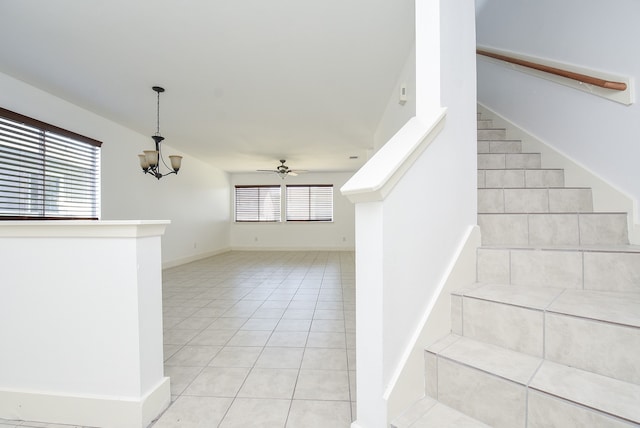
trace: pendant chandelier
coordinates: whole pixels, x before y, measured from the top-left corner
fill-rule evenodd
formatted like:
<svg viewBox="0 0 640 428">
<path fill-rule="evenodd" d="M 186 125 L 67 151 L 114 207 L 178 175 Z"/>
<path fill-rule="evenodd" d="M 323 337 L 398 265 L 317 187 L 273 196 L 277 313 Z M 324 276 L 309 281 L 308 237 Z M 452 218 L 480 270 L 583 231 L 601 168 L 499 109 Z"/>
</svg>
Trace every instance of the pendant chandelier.
<svg viewBox="0 0 640 428">
<path fill-rule="evenodd" d="M 144 173 L 150 174 L 159 180 L 164 176 L 172 174 L 177 174 L 181 166 L 182 156 L 176 155 L 169 156 L 172 171 L 167 172 L 163 174 L 160 171 L 160 161 L 168 170 L 169 168 L 162 157 L 161 148 L 161 143 L 164 139 L 160 133 L 159 121 L 160 113 L 159 114 L 160 106 L 160 93 L 165 92 L 164 88 L 157 86 L 151 87 L 157 94 L 157 129 L 155 134 L 151 137 L 155 143 L 155 150 L 147 150 L 143 151 L 143 154 L 139 154 L 140 165 Z"/>
</svg>

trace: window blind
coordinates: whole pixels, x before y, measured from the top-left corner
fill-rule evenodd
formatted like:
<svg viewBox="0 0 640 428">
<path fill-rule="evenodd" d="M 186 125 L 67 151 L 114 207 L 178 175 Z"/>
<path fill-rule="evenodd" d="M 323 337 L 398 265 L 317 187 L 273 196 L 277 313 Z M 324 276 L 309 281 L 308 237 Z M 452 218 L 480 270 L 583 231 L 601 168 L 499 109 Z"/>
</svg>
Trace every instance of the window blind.
<svg viewBox="0 0 640 428">
<path fill-rule="evenodd" d="M 287 194 L 286 221 L 333 221 L 333 185 L 287 185 L 286 189 Z"/>
<path fill-rule="evenodd" d="M 281 193 L 280 186 L 235 186 L 235 222 L 277 222 L 281 221 L 281 204 L 280 199 Z"/>
<path fill-rule="evenodd" d="M 100 162 L 99 154 L 100 142 L 4 109 L 0 109 L 0 219 L 97 219 L 99 215 L 99 184 Z"/>
</svg>

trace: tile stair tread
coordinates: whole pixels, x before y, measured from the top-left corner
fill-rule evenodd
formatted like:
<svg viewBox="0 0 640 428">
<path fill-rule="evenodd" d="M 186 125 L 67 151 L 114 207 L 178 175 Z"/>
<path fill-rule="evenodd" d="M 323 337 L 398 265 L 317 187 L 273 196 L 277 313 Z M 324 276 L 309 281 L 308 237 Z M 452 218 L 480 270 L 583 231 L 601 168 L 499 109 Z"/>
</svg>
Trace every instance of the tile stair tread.
<svg viewBox="0 0 640 428">
<path fill-rule="evenodd" d="M 532 245 L 482 245 L 479 249 L 500 250 L 511 250 L 534 251 L 568 251 L 591 252 L 620 253 L 640 253 L 640 245 L 635 245 L 621 244 L 619 245 L 548 245 L 544 246 Z M 514 214 L 506 214 L 510 216 Z"/>
<path fill-rule="evenodd" d="M 515 168 L 509 167 L 511 168 L 481 168 L 477 170 L 480 171 L 532 171 L 548 170 L 549 169 L 543 168 L 524 167 L 522 168 Z M 493 155 L 500 154 L 498 153 L 490 153 Z M 512 155 L 515 153 L 506 153 Z M 530 154 L 532 153 L 527 153 Z"/>
<path fill-rule="evenodd" d="M 480 215 L 593 215 L 610 214 L 621 215 L 624 213 L 607 213 L 588 211 L 533 211 L 527 212 L 517 211 L 513 210 L 513 211 L 498 212 L 488 211 L 478 211 L 477 214 Z"/>
<path fill-rule="evenodd" d="M 552 190 L 566 190 L 564 189 L 573 190 L 592 190 L 588 187 L 577 187 L 555 186 L 549 186 L 541 188 L 521 187 L 507 187 L 509 188 L 501 187 L 485 187 L 477 189 L 479 190 L 508 190 L 510 191 L 515 190 L 536 191 L 549 189 Z"/>
<path fill-rule="evenodd" d="M 453 334 L 448 334 L 435 342 L 428 347 L 429 352 L 435 353 L 439 353 L 459 340 L 461 336 Z"/>
<path fill-rule="evenodd" d="M 564 314 L 624 325 L 636 327 L 640 328 L 640 292 L 613 292 L 582 290 L 576 290 L 566 289 L 547 309 L 548 312 Z"/>
<path fill-rule="evenodd" d="M 557 298 L 563 293 L 564 288 L 544 287 L 533 287 L 503 284 L 483 283 L 474 283 L 475 287 L 453 291 L 452 294 L 465 297 L 469 297 L 517 306 L 540 310 L 544 310 Z"/>
<path fill-rule="evenodd" d="M 548 361 L 544 362 L 529 385 L 530 388 L 612 415 L 631 421 L 637 424 L 640 423 L 640 385 L 634 384 Z"/>
<path fill-rule="evenodd" d="M 491 427 L 447 406 L 429 397 L 426 397 L 416 403 L 405 413 L 391 423 L 391 428 L 428 428 L 432 427 L 445 428 L 489 428 Z"/>
<path fill-rule="evenodd" d="M 429 428 L 433 427 L 444 428 L 491 428 L 490 426 L 476 420 L 443 404 L 438 403 L 426 414 L 420 419 L 410 426 L 412 428 Z"/>
<path fill-rule="evenodd" d="M 504 153 L 478 153 L 478 155 L 518 155 L 516 156 L 525 155 L 541 155 L 541 153 L 539 152 L 519 152 L 515 153 L 511 152 L 508 152 Z M 499 168 L 502 169 L 515 169 L 513 168 Z M 528 168 L 531 169 L 540 169 L 538 168 Z M 495 141 L 493 140 L 488 140 L 491 141 Z M 502 140 L 498 140 L 496 141 L 500 141 Z M 484 168 L 482 169 L 486 169 L 488 168 Z"/>
<path fill-rule="evenodd" d="M 477 141 L 478 141 L 487 142 L 485 141 L 494 142 L 522 142 L 522 140 L 520 139 L 477 139 Z M 491 129 L 493 128 L 486 128 L 482 130 Z"/>
<path fill-rule="evenodd" d="M 452 294 L 534 309 L 582 318 L 618 324 L 640 328 L 640 292 L 627 292 L 580 290 L 548 287 L 533 287 L 487 283 L 475 283 L 471 287 L 455 290 Z"/>
<path fill-rule="evenodd" d="M 439 356 L 498 377 L 525 385 L 530 388 L 567 401 L 636 423 L 640 423 L 640 385 L 616 379 L 519 353 L 495 346 L 454 335 L 457 339 L 438 352 Z M 431 346 L 426 351 L 431 352 Z"/>
<path fill-rule="evenodd" d="M 501 168 L 497 169 L 489 168 L 478 168 L 478 171 L 565 171 L 560 168 L 546 168 Z M 514 153 L 479 153 L 481 154 L 485 154 L 492 155 L 501 154 L 506 155 Z"/>
<path fill-rule="evenodd" d="M 527 170 L 538 171 L 565 171 L 561 168 L 547 168 L 544 167 L 540 168 L 502 168 L 498 170 L 505 171 L 512 171 L 510 170 L 517 171 Z M 497 170 L 495 169 L 478 168 L 479 171 L 483 171 L 487 170 L 493 171 Z M 486 154 L 495 154 L 493 153 L 483 153 Z M 505 154 L 514 154 L 512 153 L 502 153 Z"/>
<path fill-rule="evenodd" d="M 391 428 L 408 428 L 423 416 L 438 403 L 435 399 L 426 396 L 412 404 L 409 408 L 391 422 Z"/>
<path fill-rule="evenodd" d="M 528 355 L 497 346 L 478 341 L 465 337 L 450 334 L 458 339 L 437 353 L 439 357 L 443 357 L 456 362 L 500 377 L 522 385 L 527 385 L 542 362 L 541 358 Z M 427 347 L 426 352 L 432 352 L 437 348 Z"/>
</svg>

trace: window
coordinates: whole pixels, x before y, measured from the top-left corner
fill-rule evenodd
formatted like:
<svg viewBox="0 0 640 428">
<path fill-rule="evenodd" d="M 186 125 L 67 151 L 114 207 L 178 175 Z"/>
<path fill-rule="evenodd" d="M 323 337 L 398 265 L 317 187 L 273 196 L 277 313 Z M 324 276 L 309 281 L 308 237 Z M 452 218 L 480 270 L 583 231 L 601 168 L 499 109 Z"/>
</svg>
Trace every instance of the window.
<svg viewBox="0 0 640 428">
<path fill-rule="evenodd" d="M 103 143 L 19 114 L 0 108 L 0 219 L 6 220 L 27 219 L 97 219 L 99 215 L 99 148 Z"/>
<path fill-rule="evenodd" d="M 280 186 L 235 186 L 235 222 L 279 222 L 281 218 L 280 198 L 281 194 Z"/>
<path fill-rule="evenodd" d="M 333 185 L 286 185 L 287 196 L 286 221 L 325 221 L 329 222 L 333 220 Z"/>
</svg>

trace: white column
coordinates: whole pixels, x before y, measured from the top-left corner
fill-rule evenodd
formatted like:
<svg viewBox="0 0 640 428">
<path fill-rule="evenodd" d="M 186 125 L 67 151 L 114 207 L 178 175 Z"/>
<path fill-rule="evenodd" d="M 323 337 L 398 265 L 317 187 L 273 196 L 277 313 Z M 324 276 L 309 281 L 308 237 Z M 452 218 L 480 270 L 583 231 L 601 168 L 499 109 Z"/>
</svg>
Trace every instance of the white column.
<svg viewBox="0 0 640 428">
<path fill-rule="evenodd" d="M 161 265 L 161 237 L 169 221 L 27 221 L 23 222 L 0 222 L 0 258 L 1 268 L 0 296 L 0 418 L 50 422 L 78 425 L 120 427 L 146 427 L 170 402 L 169 379 L 163 375 Z"/>
<path fill-rule="evenodd" d="M 356 346 L 358 357 L 356 362 L 357 384 L 357 417 L 351 428 L 385 428 L 387 424 L 387 404 L 383 397 L 385 389 L 383 368 L 384 362 L 384 317 L 383 306 L 384 280 L 384 253 L 383 236 L 384 206 L 382 201 L 356 204 L 356 276 L 357 280 L 356 295 Z"/>
</svg>

